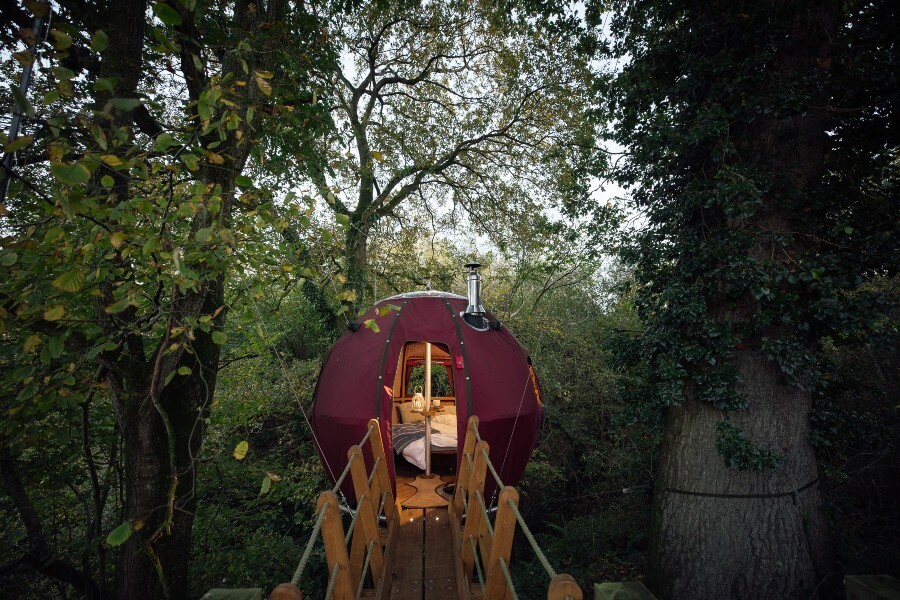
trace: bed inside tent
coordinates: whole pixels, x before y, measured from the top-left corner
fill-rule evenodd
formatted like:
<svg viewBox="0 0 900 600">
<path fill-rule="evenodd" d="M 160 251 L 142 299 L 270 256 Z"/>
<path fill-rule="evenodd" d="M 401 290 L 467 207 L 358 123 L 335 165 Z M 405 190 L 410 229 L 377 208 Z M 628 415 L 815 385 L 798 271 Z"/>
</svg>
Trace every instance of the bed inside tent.
<svg viewBox="0 0 900 600">
<path fill-rule="evenodd" d="M 441 470 L 451 464 L 455 467 L 458 442 L 458 430 L 455 393 L 450 352 L 445 344 L 431 343 L 431 407 L 434 414 L 430 416 L 431 431 L 429 436 L 425 435 L 426 417 L 422 410 L 415 407 L 416 392 L 422 393 L 425 388 L 427 342 L 409 342 L 404 345 L 399 357 L 393 387 L 392 435 L 394 452 L 422 471 L 427 469 L 426 437 L 430 437 L 430 455 Z M 452 455 L 453 461 L 442 459 L 448 455 Z"/>
</svg>

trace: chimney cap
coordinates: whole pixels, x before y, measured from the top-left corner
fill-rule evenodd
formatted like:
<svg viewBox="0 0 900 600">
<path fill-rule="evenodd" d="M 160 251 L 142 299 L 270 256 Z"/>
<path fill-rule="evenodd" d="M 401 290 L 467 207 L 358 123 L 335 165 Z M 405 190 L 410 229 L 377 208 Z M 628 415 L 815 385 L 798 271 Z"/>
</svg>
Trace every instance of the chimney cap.
<svg viewBox="0 0 900 600">
<path fill-rule="evenodd" d="M 482 266 L 480 263 L 476 262 L 465 263 L 464 267 L 471 270 L 475 270 L 481 267 Z"/>
</svg>

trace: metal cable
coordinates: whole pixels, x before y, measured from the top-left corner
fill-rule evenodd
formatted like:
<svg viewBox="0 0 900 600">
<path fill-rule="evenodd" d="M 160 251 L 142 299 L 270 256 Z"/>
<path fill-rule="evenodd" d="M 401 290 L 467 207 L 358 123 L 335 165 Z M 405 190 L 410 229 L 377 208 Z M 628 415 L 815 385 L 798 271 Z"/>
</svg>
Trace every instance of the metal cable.
<svg viewBox="0 0 900 600">
<path fill-rule="evenodd" d="M 482 593 L 484 593 L 485 586 L 485 582 L 478 555 L 477 549 L 475 544 L 474 537 L 470 535 L 469 538 L 469 542 L 472 549 L 473 554 L 473 558 L 478 578 L 482 588 Z"/>
<path fill-rule="evenodd" d="M 516 591 L 508 568 L 505 560 L 502 556 L 498 558 L 502 573 L 504 575 L 509 593 L 513 600 L 518 600 L 517 592 Z"/>
<path fill-rule="evenodd" d="M 332 571 L 329 581 L 325 596 L 325 599 L 327 600 L 333 597 L 333 594 L 336 583 L 336 579 L 337 575 L 340 570 L 340 563 L 336 563 Z"/>
<path fill-rule="evenodd" d="M 372 548 L 373 548 L 374 540 L 370 540 L 368 543 L 367 548 L 364 564 L 357 591 L 356 595 L 356 599 L 359 600 L 361 596 L 364 586 L 365 579 L 369 568 Z"/>
<path fill-rule="evenodd" d="M 322 506 L 319 515 L 315 524 L 304 552 L 291 580 L 292 585 L 298 585 L 301 577 L 312 551 L 315 542 L 317 538 L 323 522 L 328 504 L 327 499 Z"/>
<path fill-rule="evenodd" d="M 482 447 L 482 452 L 486 459 L 487 465 L 497 484 L 498 488 L 503 489 L 504 485 L 500 477 L 494 467 L 489 457 L 487 452 Z"/>
<path fill-rule="evenodd" d="M 510 498 L 506 501 L 512 509 L 518 523 L 543 567 L 552 580 L 557 575 L 537 543 L 533 535 L 521 515 L 515 503 Z"/>
<path fill-rule="evenodd" d="M 365 497 L 365 493 L 358 499 L 357 510 L 353 514 L 348 530 L 345 536 L 345 544 L 349 543 L 354 529 L 360 514 L 359 506 L 362 502 Z"/>
<path fill-rule="evenodd" d="M 476 489 L 475 493 L 481 509 L 488 531 L 493 539 L 493 530 L 484 500 L 482 495 L 480 491 Z"/>
</svg>

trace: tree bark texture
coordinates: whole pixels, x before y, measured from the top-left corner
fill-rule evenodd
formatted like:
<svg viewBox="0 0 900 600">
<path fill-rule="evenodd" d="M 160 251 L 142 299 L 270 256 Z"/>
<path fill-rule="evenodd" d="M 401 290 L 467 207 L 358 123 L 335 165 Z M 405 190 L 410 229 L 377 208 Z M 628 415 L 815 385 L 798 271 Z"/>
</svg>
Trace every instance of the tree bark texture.
<svg viewBox="0 0 900 600">
<path fill-rule="evenodd" d="M 747 351 L 735 360 L 751 403 L 749 408 L 731 417 L 745 431 L 754 444 L 779 451 L 788 459 L 776 472 L 759 473 L 729 469 L 715 447 L 716 426 L 722 419 L 722 412 L 710 404 L 687 397 L 682 407 L 670 409 L 665 426 L 663 454 L 654 506 L 653 544 L 650 558 L 654 591 L 662 598 L 791 598 L 804 591 L 808 598 L 824 566 L 825 523 L 818 488 L 814 485 L 796 493 L 767 498 L 728 498 L 690 495 L 681 492 L 740 495 L 779 494 L 796 491 L 818 478 L 814 452 L 809 443 L 809 395 L 779 382 L 778 367 L 760 352 Z"/>
<path fill-rule="evenodd" d="M 759 327 L 731 359 L 738 375 L 736 388 L 749 402 L 748 408 L 731 414 L 731 422 L 744 430 L 753 445 L 779 453 L 785 457 L 783 466 L 762 472 L 729 469 L 716 447 L 716 426 L 726 415 L 713 405 L 694 399 L 690 385 L 686 385 L 683 405 L 668 409 L 664 433 L 663 452 L 654 505 L 651 551 L 651 586 L 660 598 L 720 599 L 725 598 L 810 598 L 829 564 L 827 526 L 817 485 L 817 466 L 810 440 L 810 393 L 785 382 L 778 364 L 766 357 L 760 341 L 794 333 L 773 324 Z M 826 97 L 806 97 L 807 111 L 789 118 L 761 114 L 731 125 L 730 136 L 742 158 L 764 166 L 770 174 L 771 190 L 763 193 L 763 205 L 748 222 L 730 222 L 727 226 L 758 231 L 755 246 L 747 250 L 754 261 L 797 261 L 813 250 L 800 240 L 783 247 L 776 239 L 790 239 L 802 216 L 790 213 L 781 199 L 796 192 L 809 193 L 822 178 L 827 126 Z M 773 85 L 799 81 L 829 63 L 829 40 L 837 28 L 839 10 L 836 2 L 798 4 L 790 38 L 784 39 L 771 64 Z M 708 313 L 720 323 L 744 323 L 758 308 L 755 300 L 748 297 L 737 306 L 711 302 Z M 711 19 L 717 10 L 740 10 L 737 6 L 709 3 L 716 8 L 703 15 Z M 770 89 L 773 98 L 784 90 Z"/>
</svg>

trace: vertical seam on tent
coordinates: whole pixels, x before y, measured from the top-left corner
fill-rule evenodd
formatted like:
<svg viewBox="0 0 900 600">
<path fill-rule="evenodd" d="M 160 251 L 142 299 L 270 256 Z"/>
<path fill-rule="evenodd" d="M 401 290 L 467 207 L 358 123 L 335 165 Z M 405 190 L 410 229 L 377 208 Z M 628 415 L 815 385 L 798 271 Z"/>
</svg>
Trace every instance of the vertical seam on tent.
<svg viewBox="0 0 900 600">
<path fill-rule="evenodd" d="M 393 321 L 388 331 L 384 345 L 378 377 L 376 381 L 376 418 L 381 420 L 381 394 L 383 390 L 383 379 L 386 362 L 386 357 L 387 353 L 393 333 L 400 315 L 407 304 L 408 300 L 404 300 Z"/>
<path fill-rule="evenodd" d="M 473 405 L 472 400 L 471 385 L 468 366 L 469 362 L 467 358 L 465 345 L 462 336 L 458 318 L 448 300 L 444 300 L 455 326 L 457 336 L 463 361 L 463 369 L 466 380 L 467 409 L 469 418 L 473 413 Z"/>
</svg>

